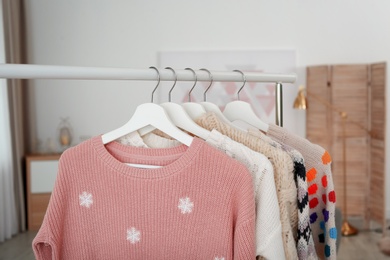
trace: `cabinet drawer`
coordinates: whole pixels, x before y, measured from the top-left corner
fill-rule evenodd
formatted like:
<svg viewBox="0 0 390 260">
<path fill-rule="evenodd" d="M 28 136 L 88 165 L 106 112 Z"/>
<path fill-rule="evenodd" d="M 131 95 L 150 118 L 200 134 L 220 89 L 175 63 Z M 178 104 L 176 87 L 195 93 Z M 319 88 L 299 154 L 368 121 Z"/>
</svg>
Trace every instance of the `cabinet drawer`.
<svg viewBox="0 0 390 260">
<path fill-rule="evenodd" d="M 45 213 L 48 206 L 51 194 L 52 193 L 48 193 L 44 194 L 37 194 L 31 195 L 31 205 L 35 212 L 41 212 Z"/>
<path fill-rule="evenodd" d="M 32 210 L 31 211 L 29 215 L 28 224 L 28 225 L 29 230 L 38 230 L 40 227 L 43 221 L 49 202 L 51 194 L 47 193 L 48 194 L 38 194 L 30 195 L 30 206 Z"/>
<path fill-rule="evenodd" d="M 40 227 L 44 218 L 49 202 L 52 190 L 54 189 L 55 180 L 57 176 L 60 154 L 53 154 L 49 155 L 26 155 L 26 187 L 28 226 L 28 230 L 38 230 Z"/>
<path fill-rule="evenodd" d="M 31 161 L 30 167 L 31 171 L 31 183 L 30 190 L 32 194 L 37 193 L 51 193 L 53 189 L 57 173 L 58 167 L 58 160 L 40 160 L 38 161 Z"/>
</svg>

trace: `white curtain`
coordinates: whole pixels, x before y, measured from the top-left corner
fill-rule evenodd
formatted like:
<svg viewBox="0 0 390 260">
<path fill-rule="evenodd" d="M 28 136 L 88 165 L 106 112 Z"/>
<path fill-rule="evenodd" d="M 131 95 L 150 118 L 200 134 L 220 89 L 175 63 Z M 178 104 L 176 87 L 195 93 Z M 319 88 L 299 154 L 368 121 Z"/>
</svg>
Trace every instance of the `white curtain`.
<svg viewBox="0 0 390 260">
<path fill-rule="evenodd" d="M 16 205 L 14 189 L 14 176 L 13 157 L 11 137 L 11 128 L 10 124 L 8 96 L 6 82 L 6 80 L 1 80 L 0 83 L 0 138 L 1 142 L 0 147 L 0 242 L 2 242 L 18 232 L 18 219 L 16 215 Z"/>
<path fill-rule="evenodd" d="M 23 88 L 21 80 L 12 80 L 0 79 L 0 242 L 10 238 L 15 234 L 26 229 L 25 210 L 23 180 L 23 157 L 25 153 L 23 130 L 24 126 L 23 106 L 24 102 L 23 97 Z M 22 6 L 20 0 L 0 0 L 0 63 L 23 63 L 22 56 Z"/>
</svg>

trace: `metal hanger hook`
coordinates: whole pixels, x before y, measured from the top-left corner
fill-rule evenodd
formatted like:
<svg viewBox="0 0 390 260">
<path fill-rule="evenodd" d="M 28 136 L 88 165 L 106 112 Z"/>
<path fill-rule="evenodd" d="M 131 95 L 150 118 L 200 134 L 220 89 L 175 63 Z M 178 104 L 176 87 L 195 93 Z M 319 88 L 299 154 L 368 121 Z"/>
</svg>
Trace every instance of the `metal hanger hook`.
<svg viewBox="0 0 390 260">
<path fill-rule="evenodd" d="M 158 69 L 156 67 L 152 66 L 148 68 L 153 69 L 157 72 L 158 77 L 158 81 L 156 86 L 152 92 L 151 101 L 152 104 L 154 100 L 154 94 L 158 87 L 160 83 L 160 73 Z"/>
<path fill-rule="evenodd" d="M 240 100 L 240 96 L 239 95 L 241 91 L 245 85 L 246 83 L 246 79 L 245 75 L 242 71 L 238 70 L 233 70 L 234 72 L 238 72 L 242 75 L 243 79 L 243 84 L 240 88 L 237 93 L 237 97 L 239 101 Z"/>
<path fill-rule="evenodd" d="M 199 69 L 207 72 L 208 72 L 210 79 L 210 84 L 207 88 L 204 93 L 204 101 L 208 100 L 207 99 L 207 93 L 210 88 L 212 85 L 213 81 L 213 77 L 211 73 L 208 69 L 203 68 Z"/>
<path fill-rule="evenodd" d="M 174 69 L 170 67 L 165 67 L 165 69 L 168 69 L 172 71 L 174 75 L 175 79 L 174 83 L 169 92 L 169 102 L 171 102 L 171 93 L 175 86 L 177 82 L 177 75 Z"/>
<path fill-rule="evenodd" d="M 195 71 L 191 68 L 185 68 L 185 70 L 191 70 L 193 72 L 195 79 L 194 85 L 193 85 L 188 94 L 188 102 L 191 102 L 191 94 L 197 83 L 197 75 Z"/>
</svg>

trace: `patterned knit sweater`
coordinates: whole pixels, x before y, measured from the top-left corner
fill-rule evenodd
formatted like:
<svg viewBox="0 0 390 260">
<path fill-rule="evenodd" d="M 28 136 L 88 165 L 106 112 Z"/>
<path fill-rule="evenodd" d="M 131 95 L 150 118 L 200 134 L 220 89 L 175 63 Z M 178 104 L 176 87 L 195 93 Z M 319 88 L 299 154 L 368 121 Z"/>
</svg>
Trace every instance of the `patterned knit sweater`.
<svg viewBox="0 0 390 260">
<path fill-rule="evenodd" d="M 220 133 L 214 129 L 205 141 L 209 144 L 245 165 L 252 175 L 255 192 L 256 214 L 256 255 L 266 259 L 270 259 L 281 260 L 285 259 L 282 237 L 280 216 L 276 190 L 275 186 L 273 169 L 270 161 L 263 155 L 258 153 Z M 144 147 L 165 148 L 174 147 L 180 144 L 178 141 L 165 138 L 151 133 L 146 135 L 141 138 L 137 132 L 126 135 L 118 140 L 121 143 L 138 147 Z"/>
<path fill-rule="evenodd" d="M 178 147 L 163 149 L 140 148 L 125 146 L 115 142 L 103 145 L 101 137 L 97 136 L 65 151 L 61 157 L 56 182 L 42 226 L 32 243 L 36 259 L 203 259 L 255 259 L 255 209 L 252 177 L 245 166 L 195 137 L 190 147 L 182 145 Z M 125 163 L 160 165 L 164 167 L 153 169 L 147 169 L 129 166 Z"/>
<path fill-rule="evenodd" d="M 298 191 L 298 195 L 297 199 L 299 211 L 298 212 L 298 227 L 297 250 L 299 259 L 318 259 L 315 249 L 312 233 L 310 225 L 309 213 L 309 209 L 308 188 L 306 178 L 306 173 L 304 159 L 301 153 L 295 149 L 289 146 L 282 143 L 278 143 L 271 138 L 267 136 L 260 131 L 252 129 L 248 129 L 248 133 L 257 137 L 269 143 L 274 146 L 284 150 L 290 155 L 293 160 L 294 164 L 294 177 Z"/>
<path fill-rule="evenodd" d="M 197 124 L 208 130 L 216 129 L 219 132 L 235 141 L 243 144 L 253 150 L 263 154 L 270 160 L 274 169 L 274 179 L 277 191 L 282 229 L 283 241 L 286 257 L 286 259 L 293 260 L 298 258 L 295 238 L 297 234 L 298 224 L 297 189 L 295 183 L 293 174 L 294 166 L 291 157 L 285 152 L 275 147 L 260 139 L 242 131 L 233 128 L 219 120 L 215 114 L 211 113 L 207 113 L 196 120 Z"/>
<path fill-rule="evenodd" d="M 336 248 L 337 230 L 335 224 L 335 208 L 336 198 L 332 176 L 331 167 L 331 158 L 328 152 L 321 147 L 305 139 L 295 135 L 289 132 L 285 129 L 272 124 L 270 125 L 267 135 L 281 142 L 291 146 L 301 152 L 305 159 L 307 173 L 310 213 L 310 221 L 316 248 L 317 254 L 321 259 L 336 259 Z"/>
</svg>

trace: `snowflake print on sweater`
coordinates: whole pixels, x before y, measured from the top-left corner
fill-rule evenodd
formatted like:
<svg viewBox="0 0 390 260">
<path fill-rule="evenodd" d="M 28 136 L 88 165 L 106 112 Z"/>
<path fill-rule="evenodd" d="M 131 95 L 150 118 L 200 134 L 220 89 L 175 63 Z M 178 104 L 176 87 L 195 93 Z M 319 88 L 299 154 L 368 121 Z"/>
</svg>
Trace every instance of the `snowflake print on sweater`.
<svg viewBox="0 0 390 260">
<path fill-rule="evenodd" d="M 215 257 L 214 260 L 225 260 L 225 258 L 223 257 Z"/>
<path fill-rule="evenodd" d="M 181 211 L 182 214 L 191 213 L 193 209 L 194 205 L 193 201 L 192 203 L 189 197 L 184 197 L 186 198 L 181 198 L 179 199 L 179 203 L 178 207 Z"/>
<path fill-rule="evenodd" d="M 79 195 L 80 206 L 87 207 L 85 208 L 90 208 L 90 207 L 93 203 L 92 195 L 91 193 L 87 193 L 85 190 L 83 193 Z"/>
<path fill-rule="evenodd" d="M 140 231 L 135 228 L 136 227 L 131 227 L 131 228 L 127 230 L 127 240 L 130 241 L 131 244 L 135 244 L 140 241 L 141 237 L 141 235 Z"/>
<path fill-rule="evenodd" d="M 242 144 L 235 141 L 213 129 L 205 141 L 209 144 L 231 157 L 237 160 L 247 167 L 252 175 L 255 192 L 256 218 L 256 254 L 264 259 L 276 259 L 280 260 L 284 259 L 284 252 L 280 218 L 278 206 L 277 196 L 274 178 L 274 171 L 271 163 L 267 157 L 250 149 Z M 142 138 L 138 135 L 133 135 L 127 139 L 126 144 L 138 147 L 146 147 L 165 148 L 170 148 L 181 145 L 177 140 L 169 139 L 153 132 L 145 135 Z M 219 258 L 224 260 L 224 257 Z"/>
<path fill-rule="evenodd" d="M 251 176 L 247 168 L 195 136 L 189 147 L 183 144 L 177 147 L 160 149 L 127 146 L 116 142 L 103 144 L 101 136 L 97 136 L 69 149 L 61 155 L 57 177 L 43 223 L 32 244 L 36 260 L 64 259 L 210 259 L 222 256 L 226 259 L 255 259 L 255 218 L 254 189 Z M 128 166 L 127 163 L 159 165 L 164 167 L 153 169 L 145 169 Z M 218 203 L 214 202 L 217 195 Z"/>
</svg>

